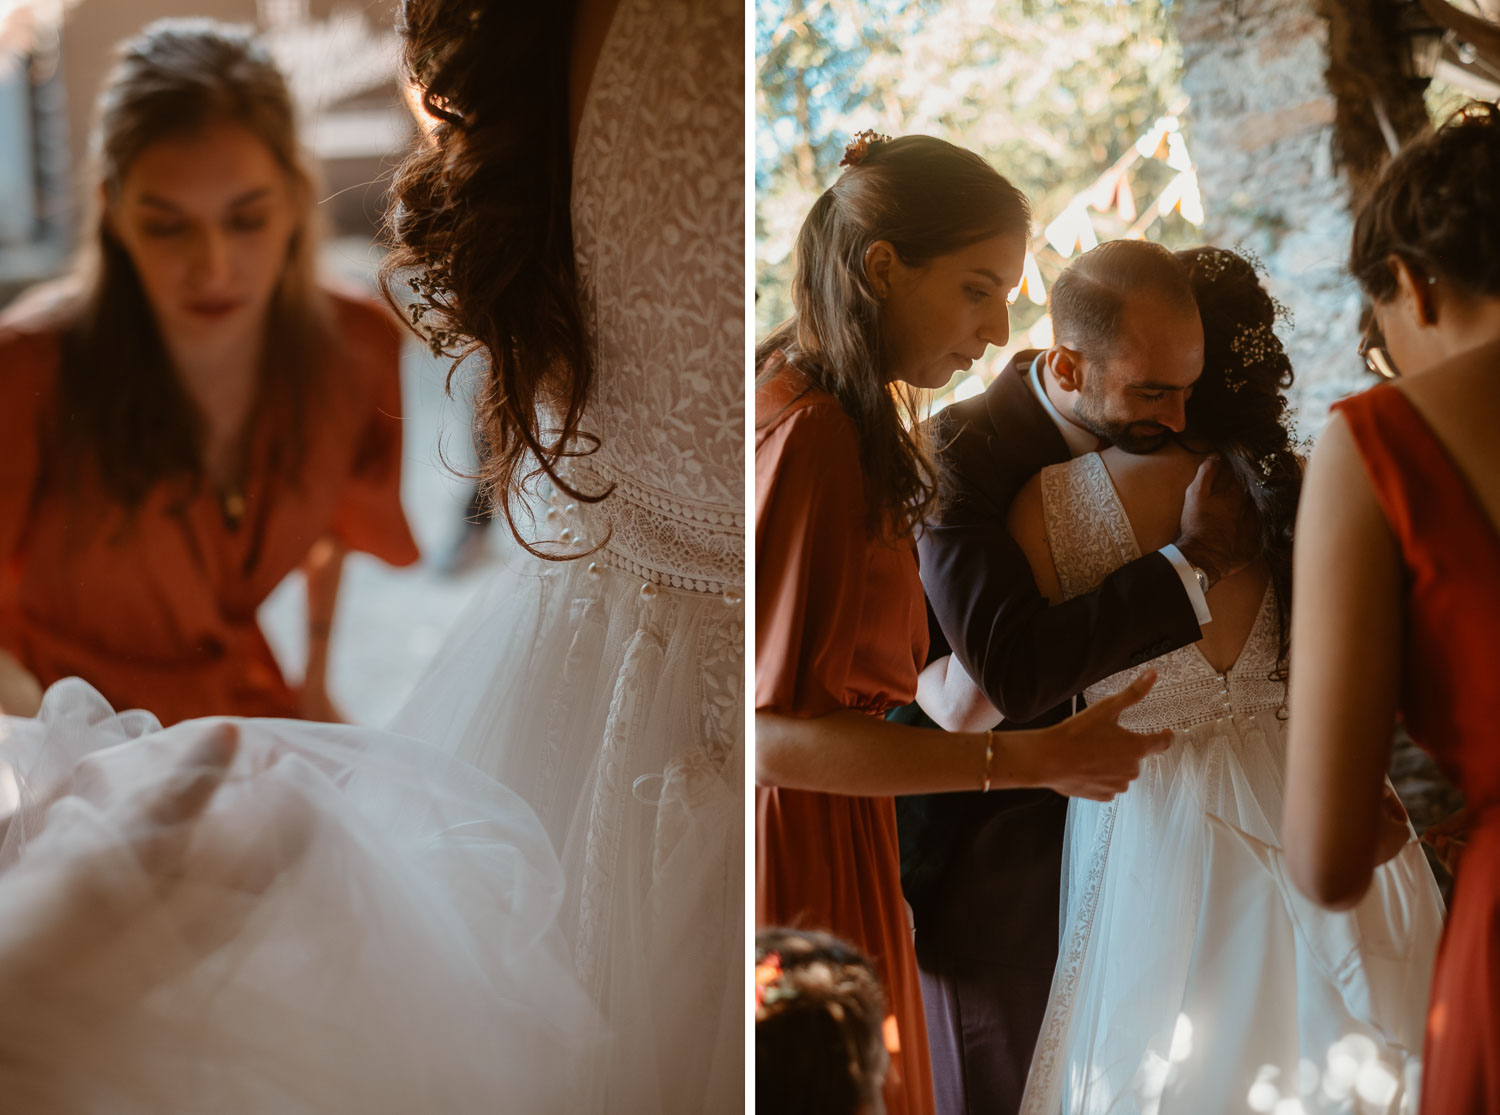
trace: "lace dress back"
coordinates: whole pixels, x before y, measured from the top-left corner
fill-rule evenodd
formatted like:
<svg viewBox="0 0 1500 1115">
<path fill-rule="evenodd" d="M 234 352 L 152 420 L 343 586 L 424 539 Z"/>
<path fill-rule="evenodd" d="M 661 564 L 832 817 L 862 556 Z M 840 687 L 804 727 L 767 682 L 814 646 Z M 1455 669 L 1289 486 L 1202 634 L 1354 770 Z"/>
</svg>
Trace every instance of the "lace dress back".
<svg viewBox="0 0 1500 1115">
<path fill-rule="evenodd" d="M 594 73 L 576 142 L 571 201 L 577 271 L 596 374 L 581 428 L 598 439 L 597 451 L 566 461 L 566 477 L 580 492 L 610 492 L 597 504 L 555 496 L 536 518 L 537 537 L 577 556 L 561 563 L 520 559 L 456 634 L 398 724 L 433 739 L 517 791 L 532 805 L 557 847 L 567 884 L 559 913 L 580 977 L 616 1035 L 594 1111 L 687 1113 L 736 1109 L 743 1102 L 744 384 L 743 6 L 730 0 L 619 0 Z"/>
<path fill-rule="evenodd" d="M 584 427 L 602 440 L 598 451 L 573 463 L 573 478 L 583 491 L 614 490 L 603 503 L 582 506 L 587 539 L 604 543 L 606 562 L 646 581 L 699 592 L 741 591 L 744 574 L 743 90 L 704 76 L 742 70 L 742 44 L 724 34 L 727 17 L 743 19 L 741 7 L 721 1 L 662 4 L 649 0 L 621 0 L 580 125 L 573 181 L 573 224 L 581 293 L 596 360 L 596 390 Z"/>
<path fill-rule="evenodd" d="M 1274 592 L 1269 586 L 1234 667 L 1219 673 L 1192 644 L 1153 661 L 1159 679 L 1149 695 L 1120 718 L 1131 729 L 1173 729 L 1172 747 L 1146 760 L 1130 790 L 1108 803 L 1070 800 L 1064 851 L 1061 940 L 1057 967 L 1022 1106 L 1023 1113 L 1270 1110 L 1284 1100 L 1304 1111 L 1345 1111 L 1356 1105 L 1354 1076 L 1343 1076 L 1351 1056 L 1385 1099 L 1370 1110 L 1396 1112 L 1416 1095 L 1426 996 L 1442 915 L 1437 889 L 1415 842 L 1378 871 L 1369 896 L 1351 912 L 1332 914 L 1303 899 L 1286 876 L 1279 842 L 1285 777 L 1284 685 L 1274 679 L 1278 645 Z M 1041 480 L 1046 531 L 1064 597 L 1077 597 L 1141 554 L 1133 530 L 1101 457 L 1094 453 L 1044 470 Z M 1109 677 L 1085 691 L 1090 703 L 1123 689 L 1144 666 Z"/>
</svg>

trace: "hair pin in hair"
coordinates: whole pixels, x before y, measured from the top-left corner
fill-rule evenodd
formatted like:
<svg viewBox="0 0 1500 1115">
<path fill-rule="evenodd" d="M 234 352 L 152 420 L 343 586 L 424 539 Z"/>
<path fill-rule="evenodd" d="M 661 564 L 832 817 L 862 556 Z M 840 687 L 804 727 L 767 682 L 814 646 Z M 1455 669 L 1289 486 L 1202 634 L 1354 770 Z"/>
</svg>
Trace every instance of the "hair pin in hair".
<svg viewBox="0 0 1500 1115">
<path fill-rule="evenodd" d="M 777 952 L 768 952 L 757 964 L 754 971 L 755 996 L 757 1020 L 764 1017 L 765 1009 L 780 1001 L 795 998 L 800 994 L 796 988 L 784 986 L 781 981 L 783 974 L 781 959 Z"/>
<path fill-rule="evenodd" d="M 1201 268 L 1204 279 L 1209 282 L 1217 281 L 1228 268 L 1235 257 L 1234 253 L 1224 249 L 1216 248 L 1205 254 L 1201 263 Z"/>
<path fill-rule="evenodd" d="M 857 133 L 847 146 L 839 165 L 852 167 L 860 165 L 868 155 L 873 146 L 889 142 L 892 138 L 868 129 Z"/>
<path fill-rule="evenodd" d="M 1231 350 L 1241 356 L 1243 365 L 1248 368 L 1257 363 L 1273 356 L 1280 350 L 1280 343 L 1270 324 L 1263 323 L 1255 326 L 1242 326 L 1231 342 Z M 1229 383 L 1231 391 L 1237 391 L 1243 384 L 1242 380 L 1238 385 L 1230 379 Z"/>
</svg>

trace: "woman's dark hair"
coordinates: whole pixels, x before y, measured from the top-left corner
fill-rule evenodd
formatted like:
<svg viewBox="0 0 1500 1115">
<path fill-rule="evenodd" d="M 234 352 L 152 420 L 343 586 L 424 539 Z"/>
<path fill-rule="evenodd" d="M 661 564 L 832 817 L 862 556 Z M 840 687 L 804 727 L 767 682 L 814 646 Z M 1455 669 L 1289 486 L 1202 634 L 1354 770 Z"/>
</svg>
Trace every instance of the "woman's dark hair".
<svg viewBox="0 0 1500 1115">
<path fill-rule="evenodd" d="M 918 420 L 918 390 L 883 377 L 880 303 L 863 267 L 866 251 L 876 241 L 889 241 L 905 264 L 916 267 L 996 235 L 1027 232 L 1032 217 L 1025 196 L 977 154 L 930 136 L 874 141 L 815 202 L 797 237 L 792 287 L 793 315 L 758 344 L 755 359 L 760 381 L 788 362 L 836 399 L 857 427 L 871 533 L 905 535 L 929 516 L 937 497 L 936 470 Z"/>
<path fill-rule="evenodd" d="M 316 279 L 315 179 L 298 144 L 294 106 L 282 74 L 250 30 L 199 19 L 160 19 L 123 44 L 100 98 L 92 143 L 93 181 L 104 189 L 89 191 L 93 209 L 73 272 L 61 285 L 65 298 L 54 310 L 62 327 L 60 433 L 66 461 L 93 461 L 107 493 L 128 508 L 136 508 L 159 481 L 179 476 L 200 481 L 203 475 L 201 422 L 195 407 L 174 372 L 144 290 L 127 253 L 105 220 L 104 197 L 115 198 L 130 167 L 151 145 L 227 123 L 242 127 L 266 145 L 291 182 L 300 216 L 269 311 L 258 406 L 277 400 L 289 423 L 274 467 L 290 478 L 298 477 L 305 441 L 303 431 L 318 385 L 318 354 L 331 339 L 330 306 Z"/>
<path fill-rule="evenodd" d="M 475 398 L 478 441 L 486 448 L 479 472 L 488 493 L 523 546 L 545 558 L 517 529 L 516 514 L 522 484 L 544 477 L 575 500 L 598 503 L 608 492 L 580 492 L 558 473 L 563 460 L 596 450 L 599 440 L 579 429 L 593 373 L 577 288 L 570 209 L 569 69 L 574 3 L 477 4 L 472 0 L 406 0 L 401 17 L 405 65 L 422 90 L 421 105 L 437 122 L 430 138 L 397 171 L 387 222 L 393 249 L 382 266 L 381 280 L 387 299 L 426 335 L 435 353 L 454 357 L 454 371 L 470 355 L 483 354 L 489 371 Z"/>
<path fill-rule="evenodd" d="M 1205 342 L 1203 371 L 1186 405 L 1186 441 L 1213 447 L 1249 497 L 1259 523 L 1261 550 L 1269 566 L 1278 608 L 1280 680 L 1285 681 L 1290 629 L 1293 532 L 1303 476 L 1303 465 L 1290 432 L 1286 391 L 1295 379 L 1291 363 L 1273 327 L 1284 311 L 1263 287 L 1253 264 L 1237 253 L 1204 246 L 1175 253 L 1188 270 L 1202 320 Z"/>
<path fill-rule="evenodd" d="M 852 1115 L 873 1105 L 880 1092 L 888 1063 L 883 1031 L 885 1011 L 880 984 L 870 959 L 829 934 L 772 928 L 759 931 L 756 938 L 756 1110 L 784 1115 Z"/>
<path fill-rule="evenodd" d="M 1500 108 L 1485 102 L 1473 102 L 1432 133 L 1410 142 L 1386 167 L 1356 216 L 1349 264 L 1351 272 L 1372 301 L 1383 302 L 1396 292 L 1396 281 L 1386 263 L 1393 254 L 1424 275 L 1440 277 L 1469 296 L 1500 296 Z"/>
</svg>

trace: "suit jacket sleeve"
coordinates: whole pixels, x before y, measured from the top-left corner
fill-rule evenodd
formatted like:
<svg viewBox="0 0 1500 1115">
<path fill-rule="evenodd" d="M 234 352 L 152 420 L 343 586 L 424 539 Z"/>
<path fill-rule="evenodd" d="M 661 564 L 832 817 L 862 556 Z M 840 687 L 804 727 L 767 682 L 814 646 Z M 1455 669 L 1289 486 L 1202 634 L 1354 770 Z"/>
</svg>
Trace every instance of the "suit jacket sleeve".
<svg viewBox="0 0 1500 1115">
<path fill-rule="evenodd" d="M 1116 570 L 1094 591 L 1051 608 L 1037 589 L 1027 560 L 1004 526 L 1010 503 L 1028 478 L 1051 461 L 1038 458 L 1034 447 L 1014 443 L 981 420 L 966 422 L 953 433 L 954 422 L 934 424 L 945 491 L 940 510 L 918 539 L 922 577 L 932 609 L 953 652 L 1008 721 L 1032 722 L 1099 680 L 1172 651 L 1202 637 L 1194 610 L 1172 565 L 1160 552 L 1147 555 Z"/>
</svg>

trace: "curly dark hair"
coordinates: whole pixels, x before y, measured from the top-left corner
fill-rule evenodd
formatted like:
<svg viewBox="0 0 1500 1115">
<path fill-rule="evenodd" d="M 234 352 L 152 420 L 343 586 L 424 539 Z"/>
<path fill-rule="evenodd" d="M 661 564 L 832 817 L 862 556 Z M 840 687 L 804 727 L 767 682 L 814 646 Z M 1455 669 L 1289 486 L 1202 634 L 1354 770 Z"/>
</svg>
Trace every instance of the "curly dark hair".
<svg viewBox="0 0 1500 1115">
<path fill-rule="evenodd" d="M 774 928 L 759 930 L 756 939 L 756 1110 L 784 1115 L 852 1115 L 873 1104 L 880 1091 L 888 1063 L 883 1034 L 885 1010 L 880 984 L 871 961 L 843 941 L 824 933 Z"/>
<path fill-rule="evenodd" d="M 866 251 L 875 241 L 890 241 L 903 263 L 914 267 L 997 235 L 1026 232 L 1032 216 L 1025 196 L 977 154 L 934 137 L 911 136 L 865 143 L 858 159 L 816 200 L 796 240 L 792 297 L 795 313 L 758 344 L 755 356 L 759 382 L 789 361 L 835 399 L 856 424 L 867 497 L 867 515 L 872 534 L 904 536 L 929 517 L 938 497 L 937 471 L 918 416 L 919 390 L 886 380 L 881 373 L 880 305 L 863 267 Z"/>
<path fill-rule="evenodd" d="M 1500 296 L 1500 107 L 1486 102 L 1472 102 L 1432 133 L 1412 141 L 1386 167 L 1356 216 L 1349 265 L 1352 274 L 1372 301 L 1383 302 L 1396 293 L 1396 281 L 1385 262 L 1393 254 L 1424 275 L 1439 276 L 1468 296 Z"/>
<path fill-rule="evenodd" d="M 381 267 L 381 286 L 388 300 L 427 336 L 435 353 L 454 357 L 448 383 L 467 356 L 483 354 L 489 370 L 475 397 L 478 440 L 486 447 L 479 477 L 521 545 L 539 557 L 564 559 L 536 548 L 516 526 L 522 486 L 544 477 L 574 500 L 597 503 L 610 493 L 580 491 L 558 473 L 563 460 L 597 450 L 598 438 L 579 429 L 594 373 L 577 290 L 570 209 L 571 150 L 568 113 L 572 3 L 476 4 L 471 0 L 406 0 L 400 17 L 406 67 L 422 90 L 421 105 L 437 122 L 430 143 L 405 160 L 396 175 L 386 224 L 393 249 Z"/>
<path fill-rule="evenodd" d="M 1186 432 L 1182 440 L 1191 448 L 1206 445 L 1219 453 L 1249 497 L 1259 522 L 1262 553 L 1269 565 L 1278 608 L 1279 634 L 1279 680 L 1285 681 L 1290 629 L 1293 533 L 1303 477 L 1303 461 L 1296 448 L 1290 426 L 1286 392 L 1295 380 L 1292 365 L 1273 327 L 1285 312 L 1262 286 L 1254 264 L 1235 252 L 1202 246 L 1175 253 L 1188 270 L 1202 320 L 1205 342 L 1204 369 L 1186 405 Z"/>
</svg>

